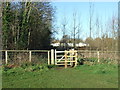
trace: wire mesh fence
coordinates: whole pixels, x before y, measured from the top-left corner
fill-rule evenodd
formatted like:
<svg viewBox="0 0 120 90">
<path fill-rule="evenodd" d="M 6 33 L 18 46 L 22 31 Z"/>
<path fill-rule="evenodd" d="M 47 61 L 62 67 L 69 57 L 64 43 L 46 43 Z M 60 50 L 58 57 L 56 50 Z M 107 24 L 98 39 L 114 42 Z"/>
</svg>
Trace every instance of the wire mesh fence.
<svg viewBox="0 0 120 90">
<path fill-rule="evenodd" d="M 17 64 L 18 65 L 22 63 L 29 62 L 35 63 L 39 64 L 37 63 L 42 64 L 47 64 L 48 58 L 48 51 L 46 50 L 4 50 L 0 51 L 2 54 L 2 64 Z"/>
<path fill-rule="evenodd" d="M 38 64 L 44 64 L 53 63 L 49 61 L 51 60 L 50 59 L 52 60 L 51 54 L 51 50 L 1 50 L 0 52 L 2 56 L 2 64 L 16 64 L 18 65 L 26 62 L 30 62 Z M 80 50 L 76 51 L 78 52 L 78 59 L 81 58 L 86 58 L 91 59 L 91 58 L 93 59 L 94 58 L 98 60 L 100 60 L 100 62 L 102 62 L 106 60 L 107 61 L 109 61 L 117 63 L 118 59 L 119 61 L 118 53 L 120 52 L 116 51 L 89 51 L 83 50 L 85 51 Z"/>
<path fill-rule="evenodd" d="M 85 58 L 92 59 L 90 58 L 95 59 L 99 60 L 97 61 L 100 62 L 98 61 L 103 62 L 111 62 L 118 63 L 119 58 L 118 54 L 120 53 L 117 51 L 80 51 L 79 49 L 78 53 L 78 57 L 81 58 Z"/>
</svg>

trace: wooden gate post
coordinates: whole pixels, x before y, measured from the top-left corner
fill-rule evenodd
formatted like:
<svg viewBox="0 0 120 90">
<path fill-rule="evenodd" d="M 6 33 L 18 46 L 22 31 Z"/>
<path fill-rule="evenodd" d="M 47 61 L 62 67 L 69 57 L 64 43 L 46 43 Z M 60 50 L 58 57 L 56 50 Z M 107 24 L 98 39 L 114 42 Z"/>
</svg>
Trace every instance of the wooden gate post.
<svg viewBox="0 0 120 90">
<path fill-rule="evenodd" d="M 73 57 L 70 57 L 70 61 L 73 61 Z M 70 56 L 72 56 L 72 50 L 70 50 L 71 52 L 70 51 Z M 70 66 L 72 66 L 72 62 L 70 62 Z"/>
<path fill-rule="evenodd" d="M 57 53 L 55 48 L 55 66 L 57 63 Z"/>
<path fill-rule="evenodd" d="M 77 65 L 77 56 L 78 56 L 76 51 L 75 54 L 75 68 Z"/>
<path fill-rule="evenodd" d="M 54 49 L 51 49 L 51 63 L 53 66 L 54 62 Z"/>
<path fill-rule="evenodd" d="M 48 51 L 48 65 L 50 65 L 50 58 L 49 53 L 50 55 L 50 51 Z"/>
<path fill-rule="evenodd" d="M 67 68 L 67 51 L 65 49 L 65 68 Z"/>
<path fill-rule="evenodd" d="M 29 51 L 29 62 L 31 62 L 31 51 Z"/>
<path fill-rule="evenodd" d="M 99 55 L 99 51 L 97 51 L 98 60 L 98 64 L 100 62 Z"/>
<path fill-rule="evenodd" d="M 7 56 L 8 58 L 7 53 L 7 49 L 5 52 L 5 63 L 8 64 L 8 59 Z"/>
</svg>

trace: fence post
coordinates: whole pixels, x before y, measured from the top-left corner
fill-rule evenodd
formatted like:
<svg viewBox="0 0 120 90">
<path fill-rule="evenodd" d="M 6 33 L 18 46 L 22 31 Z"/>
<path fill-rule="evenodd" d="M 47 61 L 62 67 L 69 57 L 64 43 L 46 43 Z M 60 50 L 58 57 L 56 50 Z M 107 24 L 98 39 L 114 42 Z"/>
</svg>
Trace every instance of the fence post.
<svg viewBox="0 0 120 90">
<path fill-rule="evenodd" d="M 57 63 L 57 59 L 56 55 L 57 53 L 56 52 L 56 48 L 55 50 L 55 66 Z"/>
<path fill-rule="evenodd" d="M 98 61 L 99 62 L 100 62 L 99 53 L 99 51 L 97 51 Z"/>
<path fill-rule="evenodd" d="M 7 65 L 8 63 L 8 59 L 7 56 L 8 58 L 7 53 L 7 49 L 5 52 L 5 61 Z"/>
<path fill-rule="evenodd" d="M 29 60 L 31 63 L 31 51 L 29 51 Z"/>
<path fill-rule="evenodd" d="M 77 65 L 77 52 L 74 53 L 76 53 L 75 56 L 75 68 Z"/>
<path fill-rule="evenodd" d="M 50 58 L 49 53 L 50 55 L 50 51 L 48 51 L 48 65 L 50 65 Z"/>
<path fill-rule="evenodd" d="M 67 68 L 67 51 L 65 49 L 65 68 Z"/>
<path fill-rule="evenodd" d="M 53 66 L 54 62 L 54 49 L 51 49 L 51 63 Z"/>
<path fill-rule="evenodd" d="M 73 61 L 73 57 L 70 57 L 70 61 Z M 70 52 L 70 56 L 74 56 L 72 54 L 74 53 Z M 70 62 L 71 67 L 72 66 L 72 62 Z M 73 50 L 68 50 L 71 51 Z"/>
<path fill-rule="evenodd" d="M 117 51 L 115 51 L 115 60 L 117 60 Z"/>
</svg>

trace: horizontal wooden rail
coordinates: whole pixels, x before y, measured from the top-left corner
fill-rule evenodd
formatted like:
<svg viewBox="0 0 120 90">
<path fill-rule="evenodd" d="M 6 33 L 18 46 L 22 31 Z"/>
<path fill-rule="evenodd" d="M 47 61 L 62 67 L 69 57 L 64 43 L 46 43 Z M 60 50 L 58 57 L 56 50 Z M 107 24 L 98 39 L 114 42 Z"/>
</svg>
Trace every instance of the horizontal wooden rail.
<svg viewBox="0 0 120 90">
<path fill-rule="evenodd" d="M 0 50 L 1 51 L 11 51 L 15 52 L 13 51 L 18 52 L 30 52 L 28 51 L 37 52 L 47 52 L 51 50 Z M 82 50 L 77 50 L 75 51 L 67 51 L 65 52 L 77 52 L 86 53 L 84 52 L 88 53 L 86 52 L 90 53 L 88 52 L 94 53 L 98 52 L 98 51 L 94 51 Z M 114 52 L 119 53 L 120 53 L 120 51 L 99 51 L 101 53 L 104 53 L 102 52 L 107 53 L 116 53 Z M 65 51 L 60 51 L 56 51 L 56 53 L 64 53 Z"/>
<path fill-rule="evenodd" d="M 62 59 L 59 61 L 64 61 L 66 59 Z M 58 61 L 60 60 L 55 60 Z"/>
<path fill-rule="evenodd" d="M 77 62 L 75 61 L 64 61 L 67 62 Z"/>
<path fill-rule="evenodd" d="M 78 51 L 64 51 L 68 53 L 69 52 L 73 52 L 73 53 Z"/>
<path fill-rule="evenodd" d="M 64 64 L 55 64 L 58 65 L 66 65 Z M 69 65 L 71 64 L 66 64 Z"/>
<path fill-rule="evenodd" d="M 76 50 L 80 53 L 90 53 L 88 52 L 94 53 L 99 52 L 97 51 L 88 51 L 84 50 L 80 51 L 82 50 Z M 116 53 L 114 52 L 119 53 L 120 53 L 120 51 L 99 51 L 101 53 Z"/>
<path fill-rule="evenodd" d="M 55 57 L 62 57 L 64 55 L 58 55 Z"/>
<path fill-rule="evenodd" d="M 58 65 L 66 65 L 64 64 L 55 64 Z"/>
<path fill-rule="evenodd" d="M 28 51 L 37 52 L 47 52 L 51 50 L 0 50 L 0 51 L 4 51 L 13 52 L 30 52 Z"/>
<path fill-rule="evenodd" d="M 56 51 L 56 53 L 62 53 L 69 52 L 73 52 L 73 53 L 78 51 Z"/>
<path fill-rule="evenodd" d="M 64 53 L 66 51 L 56 51 L 56 53 Z"/>
<path fill-rule="evenodd" d="M 60 61 L 57 63 L 64 62 L 76 62 L 74 61 Z"/>
<path fill-rule="evenodd" d="M 76 56 L 66 56 L 69 57 L 78 57 Z"/>
</svg>

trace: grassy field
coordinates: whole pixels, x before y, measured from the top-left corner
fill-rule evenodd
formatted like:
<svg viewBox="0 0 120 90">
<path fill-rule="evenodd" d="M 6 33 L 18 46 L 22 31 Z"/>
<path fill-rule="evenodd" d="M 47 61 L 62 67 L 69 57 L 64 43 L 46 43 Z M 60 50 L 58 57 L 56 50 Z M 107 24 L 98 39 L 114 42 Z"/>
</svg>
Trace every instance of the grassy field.
<svg viewBox="0 0 120 90">
<path fill-rule="evenodd" d="M 95 65 L 91 66 L 85 65 L 78 66 L 75 68 L 66 68 L 68 69 L 54 67 L 54 68 L 49 69 L 45 66 L 46 67 L 39 66 L 20 67 L 18 67 L 11 69 L 7 69 L 7 71 L 4 67 L 2 82 L 3 88 L 118 88 L 118 69 L 117 65 L 101 64 L 103 65 Z M 39 69 L 37 68 L 39 67 Z"/>
</svg>

